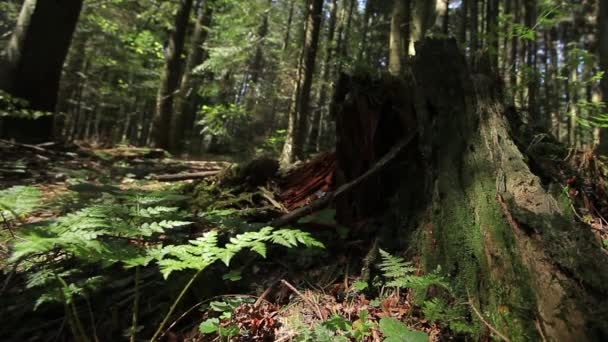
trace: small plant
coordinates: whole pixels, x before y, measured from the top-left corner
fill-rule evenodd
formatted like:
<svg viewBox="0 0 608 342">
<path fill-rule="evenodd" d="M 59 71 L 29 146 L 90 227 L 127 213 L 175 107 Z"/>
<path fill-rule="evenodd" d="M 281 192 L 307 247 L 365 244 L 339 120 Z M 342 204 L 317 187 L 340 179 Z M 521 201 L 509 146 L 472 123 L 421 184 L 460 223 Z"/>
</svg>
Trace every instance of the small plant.
<svg viewBox="0 0 608 342">
<path fill-rule="evenodd" d="M 450 289 L 449 284 L 437 272 L 421 276 L 413 274 L 417 269 L 413 267 L 411 262 L 407 262 L 402 258 L 394 256 L 383 250 L 380 250 L 382 261 L 380 265 L 379 265 L 384 277 L 388 280 L 385 286 L 400 288 L 409 288 L 417 290 L 423 290 L 433 285 L 440 286 L 446 289 Z"/>
<path fill-rule="evenodd" d="M 383 334 L 385 338 L 384 342 L 401 342 L 405 341 L 410 342 L 427 342 L 429 338 L 428 334 L 420 331 L 413 331 L 408 328 L 405 324 L 398 320 L 394 318 L 389 317 L 385 317 L 380 320 L 379 325 L 379 329 Z"/>
<path fill-rule="evenodd" d="M 0 190 L 0 217 L 6 222 L 13 220 L 20 220 L 25 215 L 36 209 L 40 205 L 42 198 L 42 193 L 36 187 L 28 186 L 15 186 L 4 190 Z"/>
</svg>

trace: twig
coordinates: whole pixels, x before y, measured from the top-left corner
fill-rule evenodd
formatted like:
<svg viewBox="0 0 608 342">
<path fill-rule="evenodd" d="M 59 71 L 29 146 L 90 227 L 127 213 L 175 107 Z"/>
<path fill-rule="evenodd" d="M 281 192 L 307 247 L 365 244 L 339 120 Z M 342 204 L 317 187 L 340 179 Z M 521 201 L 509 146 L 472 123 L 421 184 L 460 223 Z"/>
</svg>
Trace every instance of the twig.
<svg viewBox="0 0 608 342">
<path fill-rule="evenodd" d="M 469 297 L 468 302 L 469 300 L 469 304 L 474 312 L 478 317 L 490 330 L 504 341 L 507 342 L 511 342 L 510 339 L 500 332 L 489 323 L 482 315 L 475 306 L 471 297 Z"/>
<path fill-rule="evenodd" d="M 534 322 L 536 327 L 539 332 L 540 335 L 543 342 L 547 342 L 547 340 L 544 334 L 544 332 L 539 320 L 537 318 Z"/>
<path fill-rule="evenodd" d="M 260 187 L 258 188 L 261 192 L 262 196 L 266 199 L 275 207 L 279 210 L 284 213 L 288 213 L 289 211 L 287 208 L 275 199 L 272 192 L 264 187 Z"/>
<path fill-rule="evenodd" d="M 324 319 L 320 309 L 316 304 L 311 301 L 292 285 L 290 283 L 283 279 L 281 279 L 281 282 L 291 290 L 305 301 L 313 310 L 317 314 L 318 318 L 322 320 Z"/>
<path fill-rule="evenodd" d="M 167 182 L 187 180 L 203 179 L 209 177 L 219 174 L 222 170 L 216 170 L 214 171 L 208 171 L 193 173 L 169 174 L 153 176 L 153 179 L 163 182 Z"/>
<path fill-rule="evenodd" d="M 303 217 L 319 210 L 323 208 L 333 201 L 333 199 L 352 190 L 358 185 L 362 183 L 382 169 L 387 164 L 395 158 L 399 153 L 404 148 L 414 139 L 417 134 L 417 130 L 415 130 L 399 142 L 383 157 L 372 167 L 362 175 L 356 179 L 339 187 L 336 191 L 328 193 L 324 196 L 314 201 L 307 206 L 299 208 L 271 222 L 271 226 L 278 227 L 287 225 L 294 222 Z"/>
</svg>

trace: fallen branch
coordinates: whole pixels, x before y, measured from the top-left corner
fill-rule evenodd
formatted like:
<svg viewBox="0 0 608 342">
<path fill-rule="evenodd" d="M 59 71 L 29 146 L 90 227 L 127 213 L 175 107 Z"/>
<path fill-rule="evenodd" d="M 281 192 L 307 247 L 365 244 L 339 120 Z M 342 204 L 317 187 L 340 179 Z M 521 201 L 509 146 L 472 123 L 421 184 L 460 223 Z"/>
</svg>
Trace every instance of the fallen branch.
<svg viewBox="0 0 608 342">
<path fill-rule="evenodd" d="M 338 197 L 352 190 L 358 185 L 362 183 L 382 169 L 387 164 L 391 161 L 413 140 L 417 133 L 416 129 L 399 142 L 383 157 L 372 167 L 362 175 L 356 179 L 339 187 L 338 189 L 333 192 L 326 193 L 323 197 L 317 199 L 308 205 L 297 209 L 272 221 L 270 226 L 279 227 L 284 226 L 292 223 L 303 217 L 322 209 L 332 202 L 334 198 Z"/>
<path fill-rule="evenodd" d="M 473 302 L 472 298 L 469 297 L 468 302 L 469 300 L 469 304 L 473 311 L 476 315 L 482 322 L 491 331 L 499 337 L 504 341 L 507 342 L 511 342 L 511 340 L 491 325 L 483 316 L 476 307 Z"/>
<path fill-rule="evenodd" d="M 161 175 L 157 175 L 152 178 L 156 180 L 163 182 L 181 181 L 186 180 L 204 179 L 205 178 L 217 175 L 222 171 L 220 170 L 216 170 L 212 171 L 208 171 L 193 173 L 169 174 Z"/>
<path fill-rule="evenodd" d="M 304 302 L 308 304 L 318 317 L 319 319 L 324 320 L 326 319 L 323 315 L 319 306 L 304 295 L 292 285 L 290 283 L 283 279 L 279 280 L 292 291 L 300 297 Z"/>
</svg>

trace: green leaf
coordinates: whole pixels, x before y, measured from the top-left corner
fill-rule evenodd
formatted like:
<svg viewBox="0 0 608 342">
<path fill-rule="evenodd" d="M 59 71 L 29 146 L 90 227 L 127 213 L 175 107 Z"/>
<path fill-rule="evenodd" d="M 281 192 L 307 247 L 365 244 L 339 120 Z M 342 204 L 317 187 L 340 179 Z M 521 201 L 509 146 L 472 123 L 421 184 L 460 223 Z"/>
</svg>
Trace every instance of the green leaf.
<svg viewBox="0 0 608 342">
<path fill-rule="evenodd" d="M 369 285 L 367 282 L 363 281 L 356 281 L 353 285 L 354 288 L 359 291 L 362 291 L 369 287 Z"/>
<path fill-rule="evenodd" d="M 394 342 L 428 342 L 429 337 L 426 333 L 419 331 L 413 331 L 408 328 L 405 324 L 398 320 L 393 318 L 385 317 L 381 319 L 379 324 L 380 330 L 384 335 L 386 337 L 385 341 Z"/>
<path fill-rule="evenodd" d="M 218 331 L 220 326 L 219 324 L 220 322 L 218 318 L 211 318 L 202 322 L 199 326 L 199 331 L 204 334 L 209 334 L 214 333 Z"/>
</svg>

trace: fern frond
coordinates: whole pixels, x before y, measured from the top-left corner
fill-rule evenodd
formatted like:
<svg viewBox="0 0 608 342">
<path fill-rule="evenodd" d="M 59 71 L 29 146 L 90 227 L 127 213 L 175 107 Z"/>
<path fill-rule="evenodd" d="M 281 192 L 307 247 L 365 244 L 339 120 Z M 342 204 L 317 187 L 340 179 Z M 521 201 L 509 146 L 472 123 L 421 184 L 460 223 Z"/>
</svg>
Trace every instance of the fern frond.
<svg viewBox="0 0 608 342">
<path fill-rule="evenodd" d="M 0 191 L 0 212 L 1 216 L 8 220 L 13 219 L 18 219 L 35 209 L 39 206 L 42 200 L 42 193 L 38 188 L 31 186 L 15 186 L 10 188 Z"/>
</svg>

